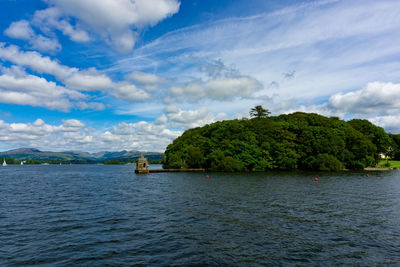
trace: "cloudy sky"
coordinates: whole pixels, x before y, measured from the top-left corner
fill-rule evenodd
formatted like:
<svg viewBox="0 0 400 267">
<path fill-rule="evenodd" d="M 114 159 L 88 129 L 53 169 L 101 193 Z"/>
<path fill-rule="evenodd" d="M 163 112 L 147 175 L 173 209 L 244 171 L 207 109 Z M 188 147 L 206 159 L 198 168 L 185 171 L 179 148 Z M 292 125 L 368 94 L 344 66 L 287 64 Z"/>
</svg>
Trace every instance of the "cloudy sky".
<svg viewBox="0 0 400 267">
<path fill-rule="evenodd" d="M 400 133 L 400 1 L 396 0 L 332 0 L 310 1 L 280 0 L 28 0 L 0 0 L 0 151 L 26 146 L 55 151 L 74 150 L 94 152 L 104 150 L 112 151 L 121 150 L 163 151 L 168 144 L 186 129 L 225 119 L 248 117 L 248 111 L 256 105 L 262 105 L 275 115 L 297 111 L 314 112 L 329 116 L 338 116 L 343 119 L 365 118 L 393 133 Z"/>
</svg>

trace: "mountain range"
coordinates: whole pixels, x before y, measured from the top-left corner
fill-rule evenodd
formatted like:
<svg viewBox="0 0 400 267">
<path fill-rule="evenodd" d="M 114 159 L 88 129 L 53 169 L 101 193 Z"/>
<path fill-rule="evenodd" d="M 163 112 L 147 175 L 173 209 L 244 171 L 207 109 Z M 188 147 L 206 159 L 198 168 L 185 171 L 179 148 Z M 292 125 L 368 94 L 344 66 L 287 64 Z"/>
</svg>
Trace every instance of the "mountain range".
<svg viewBox="0 0 400 267">
<path fill-rule="evenodd" d="M 38 160 L 43 161 L 47 160 L 58 161 L 85 161 L 102 162 L 110 160 L 118 160 L 122 161 L 131 162 L 142 155 L 151 160 L 160 160 L 162 156 L 162 153 L 154 152 L 128 151 L 125 150 L 116 152 L 104 151 L 93 153 L 78 151 L 66 151 L 62 152 L 42 151 L 38 149 L 32 148 L 20 148 L 2 152 L 0 152 L 0 157 L 12 158 L 16 160 L 22 161 L 29 160 Z"/>
</svg>

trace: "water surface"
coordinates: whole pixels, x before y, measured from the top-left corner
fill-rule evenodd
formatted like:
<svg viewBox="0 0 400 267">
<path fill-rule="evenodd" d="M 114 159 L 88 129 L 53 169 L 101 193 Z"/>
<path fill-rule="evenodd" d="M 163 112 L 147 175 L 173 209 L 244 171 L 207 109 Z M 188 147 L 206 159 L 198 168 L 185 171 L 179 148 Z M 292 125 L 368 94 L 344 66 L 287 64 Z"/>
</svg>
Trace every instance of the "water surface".
<svg viewBox="0 0 400 267">
<path fill-rule="evenodd" d="M 400 171 L 372 173 L 368 179 L 363 172 L 355 173 L 349 172 L 336 174 L 300 172 L 294 173 L 262 173 L 240 174 L 216 173 L 153 173 L 149 175 L 135 175 L 132 165 L 117 166 L 103 165 L 82 165 L 14 166 L 0 167 L 0 266 L 43 265 L 81 265 L 85 266 L 142 264 L 147 265 L 180 265 L 197 264 L 220 265 L 248 265 L 305 266 L 326 264 L 331 265 L 400 265 Z M 319 177 L 319 182 L 314 182 L 315 177 Z"/>
</svg>

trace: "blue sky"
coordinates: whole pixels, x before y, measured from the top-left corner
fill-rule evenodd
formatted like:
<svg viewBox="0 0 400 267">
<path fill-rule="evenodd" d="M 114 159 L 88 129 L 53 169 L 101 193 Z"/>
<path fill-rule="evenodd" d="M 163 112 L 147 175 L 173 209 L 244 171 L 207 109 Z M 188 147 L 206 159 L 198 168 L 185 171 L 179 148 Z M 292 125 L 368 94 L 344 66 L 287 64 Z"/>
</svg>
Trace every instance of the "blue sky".
<svg viewBox="0 0 400 267">
<path fill-rule="evenodd" d="M 343 119 L 365 118 L 393 133 L 400 133 L 400 2 L 359 0 L 349 1 L 330 0 L 312 1 L 254 0 L 83 0 L 0 0 L 0 150 L 24 147 L 33 147 L 45 150 L 80 150 L 94 152 L 104 150 L 124 150 L 161 151 L 186 129 L 221 120 L 248 117 L 248 110 L 256 105 L 263 105 L 275 115 L 298 111 L 315 112 L 328 116 L 338 116 Z"/>
</svg>

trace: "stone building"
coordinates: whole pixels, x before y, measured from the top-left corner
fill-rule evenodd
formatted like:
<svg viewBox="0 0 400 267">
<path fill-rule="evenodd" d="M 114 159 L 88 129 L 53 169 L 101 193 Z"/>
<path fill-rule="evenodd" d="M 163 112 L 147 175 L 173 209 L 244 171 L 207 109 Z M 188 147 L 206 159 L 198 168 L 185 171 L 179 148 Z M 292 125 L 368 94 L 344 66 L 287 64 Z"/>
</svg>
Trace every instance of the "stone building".
<svg viewBox="0 0 400 267">
<path fill-rule="evenodd" d="M 148 173 L 148 162 L 147 158 L 145 158 L 142 154 L 141 157 L 136 160 L 136 166 L 135 173 Z"/>
</svg>

